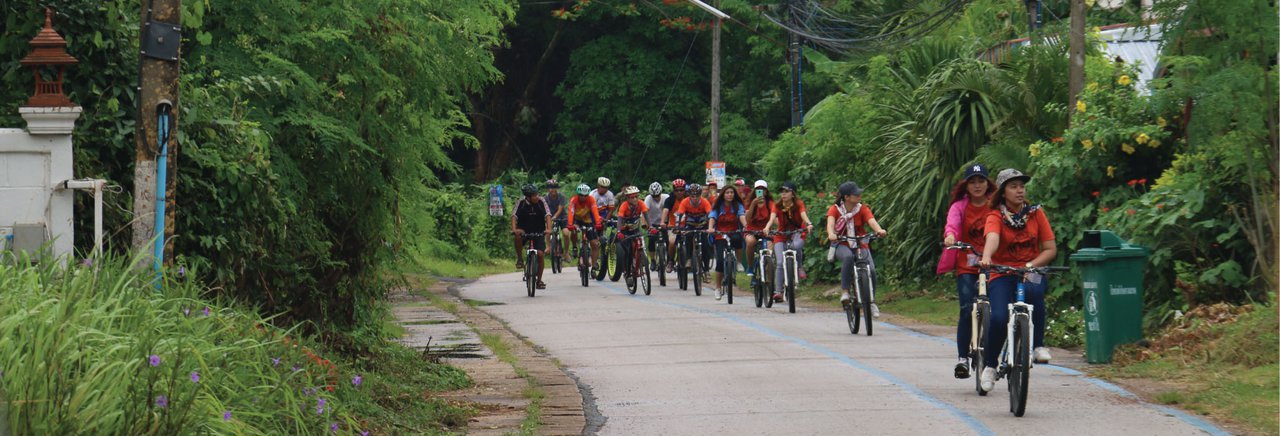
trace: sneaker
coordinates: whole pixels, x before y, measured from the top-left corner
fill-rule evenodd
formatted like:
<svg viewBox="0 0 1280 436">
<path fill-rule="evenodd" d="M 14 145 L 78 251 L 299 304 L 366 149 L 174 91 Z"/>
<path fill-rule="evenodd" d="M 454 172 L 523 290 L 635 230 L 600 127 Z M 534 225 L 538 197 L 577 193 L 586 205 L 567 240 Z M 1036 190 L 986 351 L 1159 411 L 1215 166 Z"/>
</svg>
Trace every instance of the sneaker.
<svg viewBox="0 0 1280 436">
<path fill-rule="evenodd" d="M 966 379 L 970 377 L 970 372 L 969 363 L 967 358 L 960 358 L 954 369 L 954 377 L 957 379 Z"/>
<path fill-rule="evenodd" d="M 980 387 L 983 391 L 988 392 L 992 391 L 994 387 L 995 369 L 991 367 L 985 367 L 980 376 Z"/>
<path fill-rule="evenodd" d="M 871 306 L 872 313 L 872 317 L 878 319 L 880 318 L 880 312 L 877 305 L 874 303 L 872 303 Z"/>
<path fill-rule="evenodd" d="M 851 298 L 851 296 L 847 291 L 842 293 L 840 296 L 840 301 L 842 305 L 846 305 L 850 302 Z"/>
<path fill-rule="evenodd" d="M 665 268 L 667 273 L 673 273 L 674 271 L 674 264 L 669 262 L 666 266 Z"/>
<path fill-rule="evenodd" d="M 776 302 L 784 302 L 784 298 L 782 294 L 776 292 L 771 295 L 775 303 Z"/>
<path fill-rule="evenodd" d="M 540 280 L 536 283 L 536 289 L 546 289 L 546 283 Z"/>
<path fill-rule="evenodd" d="M 724 291 L 716 289 L 715 294 L 715 300 L 719 301 L 723 298 L 725 294 Z"/>
<path fill-rule="evenodd" d="M 521 262 L 517 262 L 516 266 L 515 267 L 516 270 L 523 270 L 524 268 L 524 264 Z"/>
<path fill-rule="evenodd" d="M 1047 347 L 1038 347 L 1033 350 L 1033 359 L 1035 363 L 1046 364 L 1051 360 L 1051 356 L 1049 351 Z"/>
</svg>

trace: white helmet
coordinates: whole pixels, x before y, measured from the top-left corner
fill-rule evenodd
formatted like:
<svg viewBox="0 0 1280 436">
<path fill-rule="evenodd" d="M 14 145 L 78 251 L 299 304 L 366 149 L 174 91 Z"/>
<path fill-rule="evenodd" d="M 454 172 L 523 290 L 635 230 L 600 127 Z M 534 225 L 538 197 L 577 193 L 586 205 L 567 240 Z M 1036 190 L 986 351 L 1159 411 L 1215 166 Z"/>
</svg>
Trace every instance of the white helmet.
<svg viewBox="0 0 1280 436">
<path fill-rule="evenodd" d="M 663 188 L 661 184 L 657 182 L 653 182 L 649 187 L 649 191 L 651 195 L 656 196 L 661 195 Z"/>
<path fill-rule="evenodd" d="M 762 188 L 767 189 L 768 185 L 766 181 L 764 180 L 757 180 L 754 184 L 754 188 Z"/>
<path fill-rule="evenodd" d="M 623 194 L 625 196 L 629 195 L 638 194 L 639 193 L 639 189 L 635 186 L 628 186 L 624 189 Z"/>
<path fill-rule="evenodd" d="M 611 180 L 605 177 L 600 177 L 597 181 L 597 185 L 603 187 L 608 188 L 611 184 Z"/>
</svg>

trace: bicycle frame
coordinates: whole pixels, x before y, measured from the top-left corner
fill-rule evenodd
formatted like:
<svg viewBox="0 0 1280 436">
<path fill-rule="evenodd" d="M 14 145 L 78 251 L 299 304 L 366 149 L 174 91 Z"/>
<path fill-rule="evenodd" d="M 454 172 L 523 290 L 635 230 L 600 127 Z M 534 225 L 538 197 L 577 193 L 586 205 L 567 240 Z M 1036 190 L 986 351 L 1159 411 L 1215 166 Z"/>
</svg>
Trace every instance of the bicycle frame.
<svg viewBox="0 0 1280 436">
<path fill-rule="evenodd" d="M 797 257 L 797 252 L 792 245 L 792 236 L 801 232 L 800 230 L 783 232 L 775 232 L 785 237 L 784 241 L 783 262 L 783 283 L 784 288 L 788 286 L 795 286 L 798 282 L 797 278 L 791 276 L 790 271 L 799 271 L 799 267 Z M 788 263 L 794 266 L 790 269 L 786 268 Z"/>
<path fill-rule="evenodd" d="M 1032 313 L 1035 307 L 1025 302 L 1025 280 L 1019 280 L 1017 284 L 1016 301 L 1008 305 L 1010 316 L 1009 321 L 1006 326 L 1006 340 L 998 364 L 1000 369 L 997 376 L 997 380 L 1006 373 L 1011 365 L 1010 361 L 1015 352 L 1013 339 L 1015 322 L 1017 318 L 1027 318 L 1028 336 L 1032 335 L 1035 328 Z M 1034 359 L 1028 359 L 1029 369 L 1035 366 Z M 1028 353 L 1030 353 L 1031 341 L 1027 341 Z"/>
</svg>

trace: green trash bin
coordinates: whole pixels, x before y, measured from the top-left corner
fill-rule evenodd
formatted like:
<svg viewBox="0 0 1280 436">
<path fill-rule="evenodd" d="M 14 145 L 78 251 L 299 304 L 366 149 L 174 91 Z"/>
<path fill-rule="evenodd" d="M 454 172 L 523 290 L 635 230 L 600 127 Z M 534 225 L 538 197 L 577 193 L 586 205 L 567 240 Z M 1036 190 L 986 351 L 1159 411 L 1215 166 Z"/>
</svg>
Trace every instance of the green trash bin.
<svg viewBox="0 0 1280 436">
<path fill-rule="evenodd" d="M 1108 230 L 1089 230 L 1084 232 L 1079 250 L 1069 257 L 1077 264 L 1083 280 L 1086 355 L 1088 363 L 1110 363 L 1115 346 L 1139 341 L 1142 336 L 1143 276 L 1149 250 L 1140 246 L 1129 244 Z"/>
</svg>

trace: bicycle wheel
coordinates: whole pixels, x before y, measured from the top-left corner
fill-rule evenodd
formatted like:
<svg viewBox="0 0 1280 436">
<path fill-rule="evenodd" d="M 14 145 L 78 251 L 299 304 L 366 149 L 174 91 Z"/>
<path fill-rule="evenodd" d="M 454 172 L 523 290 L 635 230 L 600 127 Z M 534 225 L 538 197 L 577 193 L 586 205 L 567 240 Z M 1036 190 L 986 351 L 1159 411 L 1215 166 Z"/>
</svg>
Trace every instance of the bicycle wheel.
<svg viewBox="0 0 1280 436">
<path fill-rule="evenodd" d="M 774 301 L 772 295 L 775 285 L 777 279 L 776 274 L 775 257 L 771 254 L 767 254 L 762 257 L 762 263 L 765 267 L 763 272 L 760 276 L 762 291 L 762 296 L 765 308 L 771 308 Z"/>
<path fill-rule="evenodd" d="M 537 264 L 537 254 L 534 252 L 529 252 L 526 254 L 525 269 L 525 273 L 527 292 L 528 297 L 535 297 L 536 289 L 537 278 L 535 269 Z"/>
<path fill-rule="evenodd" d="M 562 272 L 563 268 L 563 249 L 558 231 L 552 234 L 552 248 L 551 246 L 552 260 L 551 264 L 553 274 L 558 274 Z"/>
<path fill-rule="evenodd" d="M 647 256 L 641 255 L 644 257 L 638 263 L 640 270 L 636 278 L 640 281 L 640 285 L 645 295 L 650 295 L 652 290 L 651 275 L 650 277 L 651 269 L 649 268 Z"/>
<path fill-rule="evenodd" d="M 736 257 L 731 246 L 726 249 L 726 254 L 724 258 L 723 275 L 724 282 L 723 287 L 727 296 L 727 303 L 733 305 L 733 287 L 735 280 L 737 265 Z"/>
<path fill-rule="evenodd" d="M 597 270 L 594 278 L 598 281 L 603 281 L 607 275 L 612 263 L 611 261 L 615 251 L 609 248 L 613 243 L 601 240 L 600 254 L 600 258 L 597 265 Z"/>
<path fill-rule="evenodd" d="M 985 345 L 988 327 L 988 321 L 990 317 L 990 310 L 989 302 L 983 301 L 979 301 L 975 303 L 973 316 L 976 322 L 975 328 L 973 333 L 976 346 L 971 347 L 970 354 L 971 367 L 975 378 L 975 388 L 980 396 L 986 396 L 988 391 L 983 390 L 981 386 L 980 376 L 985 367 Z"/>
<path fill-rule="evenodd" d="M 841 305 L 846 315 L 846 318 L 850 333 L 855 335 L 859 333 L 860 327 L 860 307 L 855 300 L 850 300 Z"/>
<path fill-rule="evenodd" d="M 667 262 L 666 255 L 666 243 L 658 243 L 655 248 L 657 250 L 655 258 L 657 258 L 656 267 L 658 271 L 659 281 L 659 285 L 665 287 L 666 285 L 665 267 Z"/>
<path fill-rule="evenodd" d="M 695 296 L 701 296 L 702 288 L 702 269 L 700 244 L 695 242 L 692 246 L 691 267 L 692 271 L 692 280 Z"/>
<path fill-rule="evenodd" d="M 609 281 L 616 282 L 620 280 L 627 265 L 629 265 L 624 258 L 625 254 L 627 253 L 626 249 L 621 247 L 631 244 L 628 242 L 623 244 L 623 246 L 614 245 L 618 247 L 613 263 L 610 265 L 609 272 Z"/>
<path fill-rule="evenodd" d="M 676 249 L 677 259 L 675 265 L 675 271 L 677 276 L 678 286 L 680 290 L 688 290 L 686 272 L 686 265 L 688 258 L 687 246 L 682 242 L 678 242 Z"/>
<path fill-rule="evenodd" d="M 873 332 L 873 321 L 871 304 L 872 286 L 868 271 L 864 270 L 858 270 L 858 298 L 865 324 L 866 336 L 871 336 Z"/>
<path fill-rule="evenodd" d="M 590 276 L 590 250 L 585 243 L 579 249 L 578 264 L 582 287 L 588 287 Z"/>
<path fill-rule="evenodd" d="M 788 304 L 789 313 L 795 313 L 795 294 L 796 282 L 798 278 L 797 273 L 797 262 L 794 257 L 785 260 L 784 262 L 786 270 L 785 273 L 789 279 L 785 282 L 784 293 L 785 291 L 784 297 Z"/>
<path fill-rule="evenodd" d="M 1016 417 L 1022 417 L 1025 413 L 1028 391 L 1030 363 L 1030 338 L 1029 317 L 1025 314 L 1020 314 L 1015 316 L 1013 336 L 1013 361 L 1009 376 L 1011 411 Z"/>
</svg>

